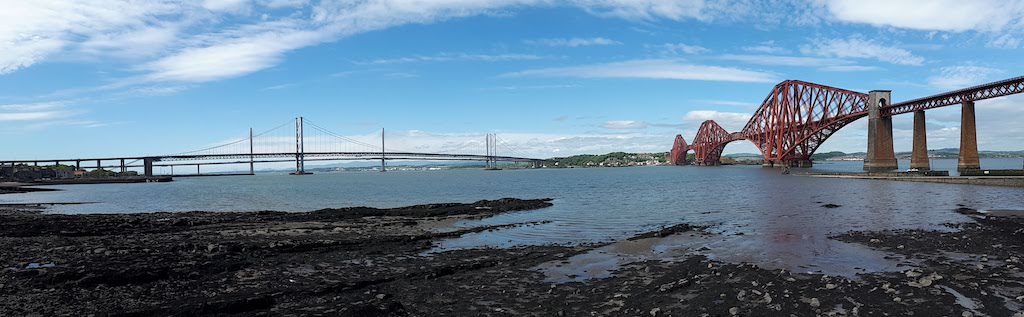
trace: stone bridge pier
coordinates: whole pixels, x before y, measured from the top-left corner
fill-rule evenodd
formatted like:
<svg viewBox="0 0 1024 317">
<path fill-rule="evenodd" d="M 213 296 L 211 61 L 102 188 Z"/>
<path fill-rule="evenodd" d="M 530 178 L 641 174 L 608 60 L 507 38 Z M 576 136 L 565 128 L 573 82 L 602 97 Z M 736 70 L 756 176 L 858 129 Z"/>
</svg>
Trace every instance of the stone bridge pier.
<svg viewBox="0 0 1024 317">
<path fill-rule="evenodd" d="M 891 91 L 876 90 L 869 93 L 868 108 L 868 143 L 867 155 L 864 162 L 864 170 L 870 172 L 886 172 L 898 169 L 893 146 L 892 125 L 891 116 L 883 116 L 881 111 L 891 99 Z M 961 133 L 959 159 L 957 169 L 961 172 L 966 170 L 979 169 L 980 165 L 977 142 L 975 112 L 975 106 L 973 101 L 963 101 L 961 111 Z M 928 156 L 926 120 L 925 110 L 914 110 L 913 143 L 910 167 L 922 171 L 930 170 L 930 160 Z"/>
<path fill-rule="evenodd" d="M 898 167 L 893 146 L 892 125 L 892 118 L 888 116 L 882 116 L 881 109 L 889 104 L 891 100 L 891 91 L 887 90 L 874 90 L 869 92 L 868 101 L 868 118 L 869 116 L 868 129 L 867 154 L 864 163 L 864 170 L 868 172 L 882 172 L 896 170 Z"/>
</svg>

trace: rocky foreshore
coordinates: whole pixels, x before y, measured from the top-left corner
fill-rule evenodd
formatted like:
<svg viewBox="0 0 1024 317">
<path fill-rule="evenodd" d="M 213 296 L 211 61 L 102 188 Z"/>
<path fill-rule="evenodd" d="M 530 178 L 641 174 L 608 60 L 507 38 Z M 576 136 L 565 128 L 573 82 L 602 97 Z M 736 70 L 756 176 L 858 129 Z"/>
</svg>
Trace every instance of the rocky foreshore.
<svg viewBox="0 0 1024 317">
<path fill-rule="evenodd" d="M 548 200 L 505 199 L 464 204 L 437 204 L 388 209 L 360 208 L 330 209 L 304 213 L 262 212 L 214 213 L 201 212 L 99 215 L 52 215 L 33 210 L 0 210 L 0 316 L 49 315 L 119 315 L 123 316 L 190 315 L 467 316 L 731 316 L 809 316 L 820 315 L 853 316 L 901 315 L 932 316 L 1021 316 L 1024 282 L 1020 260 L 1024 245 L 1024 220 L 973 213 L 977 221 L 957 226 L 948 232 L 916 231 L 846 233 L 835 238 L 917 260 L 916 268 L 898 272 L 864 274 L 851 278 L 763 269 L 751 264 L 718 262 L 697 254 L 675 261 L 640 261 L 620 266 L 611 277 L 577 282 L 556 283 L 548 280 L 539 266 L 567 264 L 570 257 L 595 250 L 599 245 L 526 247 L 428 252 L 439 240 L 503 227 L 450 228 L 454 221 L 551 206 Z M 710 234 L 701 227 L 682 224 L 634 236 L 633 243 L 683 234 Z"/>
</svg>

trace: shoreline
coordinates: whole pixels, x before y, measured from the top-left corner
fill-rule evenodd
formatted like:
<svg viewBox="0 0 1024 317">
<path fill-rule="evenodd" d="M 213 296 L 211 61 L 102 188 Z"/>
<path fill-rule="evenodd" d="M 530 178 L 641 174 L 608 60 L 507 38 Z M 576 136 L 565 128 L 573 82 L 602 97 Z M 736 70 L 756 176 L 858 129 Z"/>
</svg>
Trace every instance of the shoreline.
<svg viewBox="0 0 1024 317">
<path fill-rule="evenodd" d="M 884 180 L 897 181 L 920 182 L 975 185 L 1009 187 L 1024 187 L 1024 176 L 905 176 L 883 175 L 871 175 L 870 173 L 830 174 L 801 173 L 794 175 L 821 178 L 852 179 Z"/>
<path fill-rule="evenodd" d="M 1024 219 L 993 217 L 961 205 L 957 211 L 971 216 L 974 222 L 950 226 L 958 231 L 847 232 L 832 238 L 915 259 L 917 268 L 908 271 L 860 274 L 854 278 L 763 269 L 749 263 L 726 263 L 710 259 L 697 251 L 678 261 L 644 260 L 622 264 L 608 276 L 581 281 L 557 282 L 544 268 L 566 267 L 577 258 L 619 242 L 643 245 L 680 235 L 716 236 L 703 227 L 680 224 L 641 234 L 616 243 L 565 246 L 532 246 L 503 249 L 467 249 L 424 254 L 442 240 L 512 226 L 529 226 L 533 223 L 438 230 L 460 220 L 485 218 L 504 213 L 525 211 L 552 206 L 549 200 L 502 199 L 465 204 L 434 204 L 385 209 L 358 207 L 297 213 L 275 212 L 209 212 L 82 215 L 43 214 L 36 210 L 0 211 L 0 293 L 0 315 L 43 315 L 90 314 L 127 316 L 213 314 L 318 314 L 347 316 L 526 315 L 555 316 L 628 315 L 634 316 L 705 315 L 800 315 L 963 315 L 1021 316 L 1024 273 L 1018 258 L 1024 251 Z"/>
</svg>

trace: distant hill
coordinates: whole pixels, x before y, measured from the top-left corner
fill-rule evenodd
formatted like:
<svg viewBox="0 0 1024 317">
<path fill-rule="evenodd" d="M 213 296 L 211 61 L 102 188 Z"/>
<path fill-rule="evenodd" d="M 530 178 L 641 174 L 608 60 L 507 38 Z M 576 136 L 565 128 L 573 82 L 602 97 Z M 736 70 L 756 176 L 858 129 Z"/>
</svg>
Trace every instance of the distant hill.
<svg viewBox="0 0 1024 317">
<path fill-rule="evenodd" d="M 637 153 L 614 152 L 606 154 L 594 155 L 588 154 L 563 157 L 558 157 L 550 159 L 556 162 L 555 167 L 609 167 L 658 165 L 666 163 L 668 152 L 650 153 Z"/>
</svg>

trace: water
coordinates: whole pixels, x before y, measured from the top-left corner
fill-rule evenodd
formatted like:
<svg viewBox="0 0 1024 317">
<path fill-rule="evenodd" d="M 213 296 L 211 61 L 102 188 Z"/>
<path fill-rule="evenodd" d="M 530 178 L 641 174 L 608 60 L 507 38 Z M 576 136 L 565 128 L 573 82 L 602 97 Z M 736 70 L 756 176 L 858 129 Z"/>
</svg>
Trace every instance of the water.
<svg viewBox="0 0 1024 317">
<path fill-rule="evenodd" d="M 695 240 L 683 237 L 656 241 L 635 255 L 642 258 L 661 258 L 655 254 L 683 254 L 707 247 L 706 255 L 728 261 L 756 263 L 766 267 L 839 274 L 896 269 L 900 264 L 885 260 L 882 255 L 858 246 L 827 239 L 831 235 L 854 230 L 879 230 L 903 228 L 947 229 L 941 224 L 968 221 L 967 217 L 951 211 L 959 204 L 982 210 L 1024 210 L 1023 190 L 1016 188 L 849 179 L 829 179 L 784 175 L 777 169 L 752 166 L 704 167 L 691 166 L 618 168 L 513 170 L 495 171 L 470 170 L 380 173 L 333 173 L 304 176 L 266 175 L 199 178 L 183 178 L 167 183 L 51 186 L 65 191 L 1 195 L 0 203 L 96 202 L 91 204 L 54 206 L 52 213 L 107 213 L 157 211 L 244 211 L 261 210 L 303 211 L 334 207 L 355 206 L 391 207 L 438 202 L 468 202 L 506 197 L 529 198 L 554 198 L 554 206 L 541 210 L 504 214 L 482 220 L 455 223 L 456 227 L 551 221 L 547 223 L 474 234 L 438 243 L 437 250 L 477 247 L 501 247 L 542 244 L 566 244 L 620 240 L 637 233 L 683 222 L 709 226 L 714 238 Z M 859 171 L 861 162 L 830 162 L 816 165 L 815 171 Z M 1019 168 L 1020 160 L 983 160 L 985 168 Z M 937 169 L 956 164 L 939 159 L 933 163 Z M 822 204 L 838 204 L 840 208 L 823 208 Z"/>
</svg>

